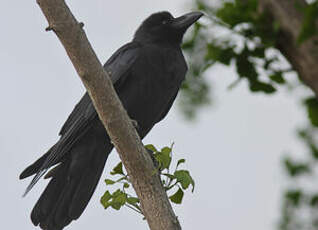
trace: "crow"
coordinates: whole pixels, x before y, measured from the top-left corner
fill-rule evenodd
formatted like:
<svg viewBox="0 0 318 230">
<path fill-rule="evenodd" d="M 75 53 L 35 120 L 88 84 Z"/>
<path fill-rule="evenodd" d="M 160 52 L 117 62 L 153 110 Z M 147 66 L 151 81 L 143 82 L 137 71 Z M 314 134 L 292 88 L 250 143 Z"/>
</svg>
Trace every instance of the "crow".
<svg viewBox="0 0 318 230">
<path fill-rule="evenodd" d="M 116 51 L 105 64 L 104 68 L 109 74 L 115 89 L 123 105 L 131 119 L 137 122 L 136 129 L 141 138 L 145 137 L 155 124 L 162 120 L 168 113 L 176 97 L 187 72 L 187 66 L 181 48 L 182 38 L 187 29 L 200 18 L 203 14 L 199 12 L 193 12 L 174 18 L 169 12 L 165 11 L 152 14 L 144 21 L 135 33 L 133 40 Z M 80 217 L 92 196 L 100 177 L 109 154 L 113 148 L 111 141 L 99 118 L 87 91 L 69 116 L 59 133 L 60 139 L 41 157 L 23 171 L 20 175 L 20 180 L 35 174 L 25 193 L 26 195 L 35 184 L 51 167 L 55 166 L 44 177 L 50 179 L 49 183 L 32 210 L 31 219 L 34 225 L 46 230 L 60 230 Z"/>
</svg>

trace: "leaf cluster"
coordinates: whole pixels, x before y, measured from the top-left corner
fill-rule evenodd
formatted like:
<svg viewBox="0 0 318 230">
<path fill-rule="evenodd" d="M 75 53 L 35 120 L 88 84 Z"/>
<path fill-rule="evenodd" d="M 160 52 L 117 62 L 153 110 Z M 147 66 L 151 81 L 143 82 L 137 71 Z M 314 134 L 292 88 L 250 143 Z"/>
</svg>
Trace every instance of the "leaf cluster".
<svg viewBox="0 0 318 230">
<path fill-rule="evenodd" d="M 159 173 L 161 178 L 162 184 L 165 190 L 170 194 L 169 199 L 176 204 L 181 204 L 184 196 L 184 191 L 188 189 L 191 185 L 193 193 L 194 189 L 195 183 L 189 171 L 184 169 L 180 169 L 180 166 L 185 163 L 185 159 L 179 159 L 174 167 L 172 167 L 172 149 L 173 145 L 170 147 L 164 147 L 159 150 L 153 145 L 145 145 L 146 149 L 150 151 L 157 167 L 155 174 Z M 124 206 L 129 208 L 143 215 L 140 205 L 140 201 L 135 194 L 131 195 L 132 191 L 128 189 L 131 188 L 131 183 L 127 174 L 123 168 L 122 162 L 119 162 L 110 173 L 115 178 L 109 179 L 108 177 L 105 181 L 107 187 L 114 186 L 120 187 L 113 192 L 106 190 L 100 201 L 104 208 L 107 209 L 110 207 L 116 210 L 120 210 Z"/>
<path fill-rule="evenodd" d="M 282 203 L 282 215 L 280 219 L 279 229 L 284 230 L 291 230 L 295 229 L 308 230 L 317 228 L 318 214 L 318 192 L 316 184 L 317 178 L 318 149 L 317 142 L 318 132 L 317 128 L 308 126 L 310 127 L 298 131 L 298 135 L 305 144 L 308 149 L 309 154 L 307 155 L 307 159 L 292 159 L 289 157 L 284 159 L 285 170 L 290 178 L 289 180 L 290 184 L 284 192 Z M 314 187 L 309 186 L 311 183 Z"/>
</svg>

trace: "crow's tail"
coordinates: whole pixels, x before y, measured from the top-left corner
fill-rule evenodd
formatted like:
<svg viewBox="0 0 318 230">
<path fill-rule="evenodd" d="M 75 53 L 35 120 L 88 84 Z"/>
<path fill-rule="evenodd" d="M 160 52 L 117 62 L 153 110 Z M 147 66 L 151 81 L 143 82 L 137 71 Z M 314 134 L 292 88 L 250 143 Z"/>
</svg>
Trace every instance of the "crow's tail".
<svg viewBox="0 0 318 230">
<path fill-rule="evenodd" d="M 34 207 L 31 214 L 31 218 L 34 225 L 40 225 L 41 228 L 47 230 L 61 230 L 72 221 L 80 217 L 92 196 L 103 170 L 107 158 L 113 147 L 109 140 L 105 141 L 105 135 L 99 138 L 92 134 L 88 134 L 76 143 L 65 156 L 57 166 L 47 173 L 46 178 L 51 178 L 49 183 Z M 41 157 L 41 158 L 22 172 L 19 178 L 24 178 L 36 173 L 50 153 L 49 151 Z"/>
<path fill-rule="evenodd" d="M 38 172 L 45 161 L 55 147 L 55 145 L 54 145 L 41 157 L 39 159 L 29 166 L 20 174 L 19 179 L 23 179 L 35 174 Z"/>
</svg>

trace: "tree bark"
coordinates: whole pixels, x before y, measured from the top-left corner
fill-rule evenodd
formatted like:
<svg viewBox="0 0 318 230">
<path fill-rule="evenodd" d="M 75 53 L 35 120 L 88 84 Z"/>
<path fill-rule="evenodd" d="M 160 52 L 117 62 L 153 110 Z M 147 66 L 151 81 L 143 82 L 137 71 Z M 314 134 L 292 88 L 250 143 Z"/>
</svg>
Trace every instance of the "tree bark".
<svg viewBox="0 0 318 230">
<path fill-rule="evenodd" d="M 133 186 L 141 202 L 141 208 L 151 230 L 177 230 L 181 229 L 180 225 L 177 218 L 174 213 L 166 193 L 163 188 L 158 175 L 154 175 L 155 169 L 152 160 L 143 145 L 116 93 L 109 77 L 103 68 L 92 48 L 83 29 L 83 24 L 77 21 L 63 0 L 37 0 L 37 1 L 50 26 L 45 30 L 53 30 L 63 45 L 77 72 L 85 86 L 92 100 L 100 118 L 104 125 L 127 171 Z"/>
<path fill-rule="evenodd" d="M 314 36 L 299 45 L 296 43 L 301 30 L 304 16 L 302 11 L 296 7 L 297 5 L 304 7 L 308 5 L 305 0 L 259 0 L 260 8 L 262 12 L 266 11 L 273 19 L 279 23 L 280 27 L 280 32 L 277 43 L 277 47 L 288 60 L 296 71 L 298 72 L 300 79 L 312 89 L 318 97 L 318 35 Z M 318 23 L 316 23 L 316 28 L 318 31 Z"/>
</svg>

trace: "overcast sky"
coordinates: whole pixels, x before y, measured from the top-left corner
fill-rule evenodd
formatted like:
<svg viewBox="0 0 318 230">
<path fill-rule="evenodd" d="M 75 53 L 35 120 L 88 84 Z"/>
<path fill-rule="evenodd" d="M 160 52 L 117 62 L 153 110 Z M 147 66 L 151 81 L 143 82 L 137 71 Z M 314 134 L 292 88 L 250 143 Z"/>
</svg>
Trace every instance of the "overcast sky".
<svg viewBox="0 0 318 230">
<path fill-rule="evenodd" d="M 253 229 L 264 230 L 274 229 L 279 215 L 280 193 L 285 183 L 285 178 L 280 165 L 281 154 L 288 151 L 301 152 L 303 148 L 294 136 L 294 130 L 305 122 L 305 115 L 296 96 L 291 96 L 283 89 L 273 96 L 256 95 L 249 93 L 244 82 L 232 91 L 228 91 L 227 87 L 235 78 L 232 70 L 217 66 L 210 71 L 208 77 L 213 89 L 215 105 L 200 112 L 197 122 L 191 123 L 185 121 L 175 105 L 164 121 L 157 125 L 143 142 L 163 146 L 175 143 L 175 156 L 187 159 L 186 167 L 190 170 L 196 182 L 195 194 L 187 193 L 182 206 L 173 206 L 184 230 L 196 229 L 239 230 Z M 0 106 L 1 110 L 0 129 L 0 180 L 2 184 L 0 194 L 1 229 L 35 229 L 29 218 L 30 212 L 47 182 L 42 180 L 23 200 L 21 196 L 30 180 L 19 181 L 18 176 L 23 169 L 44 153 L 58 138 L 57 133 L 70 112 L 83 93 L 84 89 L 61 45 L 53 33 L 43 31 L 47 24 L 35 1 L 13 1 L 3 0 L 0 5 L 0 61 L 1 65 Z M 168 10 L 176 16 L 188 12 L 191 8 L 185 0 L 170 0 L 152 1 L 146 0 L 132 1 L 78 0 L 68 2 L 77 19 L 85 23 L 85 31 L 99 58 L 103 63 L 119 47 L 132 39 L 134 31 L 145 17 L 156 11 Z M 67 229 L 73 230 L 102 229 L 147 229 L 146 222 L 137 214 L 125 209 L 120 211 L 105 211 L 98 201 L 105 190 L 105 184 L 101 180 L 92 200 L 79 220 L 72 223 Z M 118 160 L 118 155 L 114 152 L 107 163 L 103 179 Z M 299 96 L 303 92 L 295 92 Z"/>
</svg>

